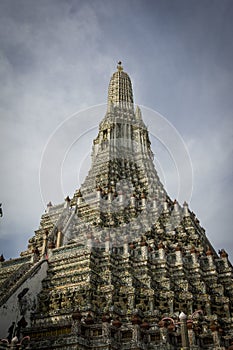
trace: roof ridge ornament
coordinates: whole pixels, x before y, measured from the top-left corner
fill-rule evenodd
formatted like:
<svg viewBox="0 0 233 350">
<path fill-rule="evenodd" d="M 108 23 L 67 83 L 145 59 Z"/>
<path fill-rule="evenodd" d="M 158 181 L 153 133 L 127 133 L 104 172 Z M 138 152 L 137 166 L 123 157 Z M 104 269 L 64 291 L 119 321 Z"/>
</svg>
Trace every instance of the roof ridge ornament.
<svg viewBox="0 0 233 350">
<path fill-rule="evenodd" d="M 123 71 L 123 68 L 122 63 L 123 62 L 119 61 L 117 67 L 117 68 L 119 72 Z"/>
</svg>

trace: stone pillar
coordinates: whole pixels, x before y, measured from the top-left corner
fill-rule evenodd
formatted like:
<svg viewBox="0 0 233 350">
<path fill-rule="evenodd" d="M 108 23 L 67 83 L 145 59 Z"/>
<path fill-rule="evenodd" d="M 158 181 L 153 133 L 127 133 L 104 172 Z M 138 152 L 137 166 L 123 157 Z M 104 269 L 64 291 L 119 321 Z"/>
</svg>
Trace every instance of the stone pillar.
<svg viewBox="0 0 233 350">
<path fill-rule="evenodd" d="M 31 260 L 32 263 L 35 263 L 39 261 L 40 253 L 37 247 L 34 247 L 32 251 L 33 254 Z"/>
<path fill-rule="evenodd" d="M 132 207 L 135 207 L 136 202 L 135 195 L 132 195 L 130 199 L 130 203 Z"/>
<path fill-rule="evenodd" d="M 61 245 L 62 237 L 62 233 L 61 229 L 58 229 L 57 236 L 56 244 L 56 248 L 59 248 Z"/>
<path fill-rule="evenodd" d="M 134 324 L 133 326 L 132 339 L 135 344 L 139 344 L 138 343 L 140 340 L 140 328 L 139 324 Z"/>
<path fill-rule="evenodd" d="M 168 203 L 166 199 L 163 204 L 163 207 L 164 211 L 168 211 Z"/>
<path fill-rule="evenodd" d="M 122 191 L 119 191 L 119 201 L 120 205 L 123 205 L 124 199 L 124 195 Z"/>
<path fill-rule="evenodd" d="M 187 202 L 184 202 L 183 207 L 183 211 L 184 217 L 188 217 L 189 215 L 189 211 Z"/>
<path fill-rule="evenodd" d="M 144 193 L 142 193 L 141 198 L 141 203 L 143 204 L 141 204 L 144 209 L 146 206 L 146 198 Z"/>
<path fill-rule="evenodd" d="M 70 204 L 70 200 L 71 201 L 68 195 L 65 199 L 64 209 L 65 208 L 69 208 Z"/>
<path fill-rule="evenodd" d="M 111 136 L 111 130 L 109 127 L 107 130 L 107 138 L 110 142 Z"/>
<path fill-rule="evenodd" d="M 113 198 L 113 192 L 111 188 L 109 188 L 108 193 L 108 201 L 111 202 Z"/>
<path fill-rule="evenodd" d="M 181 265 L 183 264 L 182 255 L 181 247 L 179 245 L 175 248 L 176 260 L 176 265 Z"/>
<path fill-rule="evenodd" d="M 154 298 L 155 297 L 151 296 L 149 298 L 149 308 L 152 313 L 154 310 Z"/>
<path fill-rule="evenodd" d="M 209 267 L 213 269 L 214 268 L 215 268 L 214 262 L 213 259 L 213 253 L 211 249 L 209 248 L 206 253 L 208 259 L 209 265 Z"/>
<path fill-rule="evenodd" d="M 192 247 L 190 251 L 192 258 L 193 264 L 196 265 L 198 264 L 197 253 L 196 249 L 194 248 L 196 247 Z"/>
<path fill-rule="evenodd" d="M 129 247 L 127 238 L 125 238 L 123 246 L 124 251 L 124 255 L 128 255 L 129 251 Z"/>
<path fill-rule="evenodd" d="M 221 249 L 220 253 L 220 257 L 221 257 L 224 263 L 225 268 L 228 269 L 229 267 L 228 255 L 226 251 L 223 249 Z"/>
<path fill-rule="evenodd" d="M 226 302 L 223 307 L 225 313 L 227 318 L 228 318 L 232 317 L 230 316 L 229 303 L 229 299 L 227 304 Z"/>
<path fill-rule="evenodd" d="M 109 343 L 111 339 L 110 326 L 110 317 L 108 315 L 104 315 L 102 318 L 102 334 L 105 344 L 108 344 Z"/>
<path fill-rule="evenodd" d="M 193 329 L 193 322 L 192 320 L 188 320 L 187 323 L 188 335 L 190 347 L 192 348 L 192 346 L 195 346 L 195 333 Z"/>
<path fill-rule="evenodd" d="M 72 325 L 71 332 L 79 335 L 81 334 L 81 322 L 82 316 L 79 310 L 75 311 L 72 315 L 72 321 L 73 319 Z"/>
<path fill-rule="evenodd" d="M 48 239 L 48 232 L 45 232 L 44 236 L 43 237 L 42 253 L 42 257 L 47 251 L 47 247 Z"/>
<path fill-rule="evenodd" d="M 148 249 L 146 241 L 142 241 L 140 242 L 141 250 L 141 256 L 143 260 L 147 260 L 148 258 Z"/>
<path fill-rule="evenodd" d="M 178 203 L 175 198 L 173 205 L 174 203 L 174 212 L 177 213 L 178 211 Z"/>
<path fill-rule="evenodd" d="M 109 234 L 105 239 L 105 252 L 109 252 L 110 248 L 110 239 Z"/>
<path fill-rule="evenodd" d="M 1 268 L 2 264 L 5 260 L 4 256 L 2 255 L 4 254 L 1 254 L 0 259 L 0 266 Z"/>
<path fill-rule="evenodd" d="M 101 189 L 99 186 L 96 190 L 96 197 L 98 201 L 101 199 Z"/>
<path fill-rule="evenodd" d="M 165 258 L 165 251 L 164 246 L 162 242 L 160 242 L 158 246 L 159 254 L 159 258 L 162 260 L 166 259 Z"/>
<path fill-rule="evenodd" d="M 77 205 L 79 206 L 81 204 L 82 200 L 82 195 L 80 189 L 77 194 Z"/>
<path fill-rule="evenodd" d="M 116 143 L 117 135 L 116 130 L 117 126 L 115 122 L 114 127 L 113 138 L 113 142 L 114 152 L 116 152 Z"/>
<path fill-rule="evenodd" d="M 93 243 L 92 240 L 92 233 L 88 233 L 87 236 L 87 247 L 90 251 L 92 248 Z"/>
<path fill-rule="evenodd" d="M 217 320 L 213 320 L 210 325 L 209 327 L 212 332 L 214 345 L 217 348 L 215 349 L 220 349 L 221 344 L 220 343 L 220 339 L 218 329 L 219 331 L 219 327 L 220 328 L 218 323 Z"/>
<path fill-rule="evenodd" d="M 207 315 L 211 315 L 211 309 L 210 302 L 206 301 L 205 306 L 205 310 Z"/>
<path fill-rule="evenodd" d="M 156 198 L 153 198 L 153 210 L 157 210 L 157 203 Z"/>
<path fill-rule="evenodd" d="M 170 312 L 171 316 L 174 312 L 174 296 L 171 296 L 168 301 Z"/>
<path fill-rule="evenodd" d="M 51 200 L 47 205 L 47 212 L 49 212 L 52 206 L 53 206 L 51 202 Z"/>
<path fill-rule="evenodd" d="M 128 305 L 130 310 L 133 310 L 134 309 L 135 299 L 135 295 L 133 294 L 128 294 Z M 132 283 L 131 284 L 132 286 Z"/>
<path fill-rule="evenodd" d="M 189 338 L 188 336 L 187 321 L 187 317 L 182 311 L 179 316 L 180 321 L 181 325 L 181 334 L 182 346 L 183 350 L 190 350 Z"/>
<path fill-rule="evenodd" d="M 161 343 L 160 341 L 161 346 L 163 344 L 167 344 L 167 334 L 168 332 L 166 326 L 165 328 L 165 324 L 163 320 L 162 319 L 159 323 L 160 331 L 160 335 Z"/>
</svg>

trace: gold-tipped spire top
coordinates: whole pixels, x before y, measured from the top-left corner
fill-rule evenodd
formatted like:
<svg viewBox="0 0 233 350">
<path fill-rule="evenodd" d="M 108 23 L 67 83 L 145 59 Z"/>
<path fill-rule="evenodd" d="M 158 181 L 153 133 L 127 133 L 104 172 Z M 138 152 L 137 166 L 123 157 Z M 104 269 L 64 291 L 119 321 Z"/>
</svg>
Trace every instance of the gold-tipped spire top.
<svg viewBox="0 0 233 350">
<path fill-rule="evenodd" d="M 131 81 L 127 73 L 123 71 L 122 61 L 119 61 L 117 66 L 117 70 L 112 76 L 110 80 L 108 92 L 108 103 L 126 103 L 133 104 L 133 94 Z"/>
<path fill-rule="evenodd" d="M 117 67 L 117 68 L 119 72 L 123 71 L 123 68 L 122 63 L 123 62 L 119 61 Z"/>
</svg>

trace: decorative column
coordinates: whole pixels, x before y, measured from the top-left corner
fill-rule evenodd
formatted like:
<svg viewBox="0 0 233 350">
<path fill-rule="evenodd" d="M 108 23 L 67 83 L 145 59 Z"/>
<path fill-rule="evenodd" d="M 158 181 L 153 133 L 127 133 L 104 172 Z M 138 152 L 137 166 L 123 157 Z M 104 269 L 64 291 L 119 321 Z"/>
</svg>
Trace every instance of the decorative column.
<svg viewBox="0 0 233 350">
<path fill-rule="evenodd" d="M 152 201 L 153 205 L 153 210 L 156 211 L 157 209 L 157 202 L 156 198 L 153 198 L 153 203 Z"/>
<path fill-rule="evenodd" d="M 93 243 L 92 240 L 92 233 L 87 233 L 87 247 L 90 251 L 92 248 Z"/>
<path fill-rule="evenodd" d="M 226 251 L 223 249 L 221 249 L 220 254 L 220 256 L 224 262 L 224 265 L 227 270 L 229 267 L 228 255 Z"/>
<path fill-rule="evenodd" d="M 167 329 L 165 325 L 165 322 L 162 320 L 161 320 L 158 325 L 159 325 L 160 331 L 160 336 L 161 340 L 160 344 L 162 345 L 163 344 L 167 344 Z"/>
<path fill-rule="evenodd" d="M 77 197 L 77 205 L 79 206 L 81 204 L 82 200 L 82 195 L 80 190 L 78 190 Z"/>
<path fill-rule="evenodd" d="M 136 202 L 135 197 L 135 196 L 136 195 L 132 194 L 130 199 L 130 203 L 132 207 L 135 207 Z"/>
<path fill-rule="evenodd" d="M 72 314 L 72 318 L 73 322 L 72 325 L 71 332 L 77 334 L 77 335 L 81 334 L 81 323 L 82 315 L 78 309 L 77 311 L 76 311 Z"/>
<path fill-rule="evenodd" d="M 70 204 L 70 200 L 71 201 L 68 195 L 65 199 L 64 209 L 65 208 L 69 208 Z"/>
<path fill-rule="evenodd" d="M 213 257 L 213 253 L 211 249 L 209 247 L 207 251 L 206 250 L 207 259 L 208 257 L 209 266 L 211 269 L 215 269 L 215 267 Z"/>
<path fill-rule="evenodd" d="M 163 204 L 163 208 L 164 212 L 167 212 L 168 210 L 168 203 L 166 199 Z"/>
<path fill-rule="evenodd" d="M 162 260 L 166 259 L 165 258 L 165 251 L 164 246 L 162 242 L 161 241 L 158 245 L 159 254 L 159 258 Z"/>
<path fill-rule="evenodd" d="M 144 240 L 143 239 L 140 243 L 141 249 L 141 256 L 143 260 L 147 260 L 148 258 L 148 250 L 147 246 L 148 246 L 147 242 Z"/>
<path fill-rule="evenodd" d="M 172 292 L 170 292 L 170 295 L 168 301 L 170 312 L 171 316 L 174 312 L 174 293 Z"/>
<path fill-rule="evenodd" d="M 120 345 L 121 341 L 121 333 L 120 329 L 122 324 L 118 316 L 117 316 L 115 320 L 112 321 L 112 326 L 115 327 L 116 330 L 115 339 Z"/>
<path fill-rule="evenodd" d="M 110 323 L 111 319 L 109 315 L 103 315 L 102 320 L 102 334 L 104 341 L 105 344 L 109 344 L 111 340 L 110 337 L 111 339 L 110 328 Z"/>
<path fill-rule="evenodd" d="M 57 237 L 56 244 L 56 248 L 59 248 L 61 245 L 62 237 L 62 233 L 61 228 L 58 228 Z"/>
<path fill-rule="evenodd" d="M 140 340 L 140 324 L 142 323 L 141 319 L 138 315 L 134 315 L 131 320 L 133 326 L 132 339 L 135 345 L 138 345 L 138 343 Z"/>
<path fill-rule="evenodd" d="M 53 206 L 51 202 L 51 200 L 47 205 L 47 212 L 49 212 L 52 206 Z"/>
<path fill-rule="evenodd" d="M 145 208 L 146 206 L 146 197 L 144 193 L 142 193 L 141 198 L 142 208 Z"/>
<path fill-rule="evenodd" d="M 108 191 L 108 201 L 111 202 L 113 198 L 113 193 L 112 188 L 109 188 Z"/>
<path fill-rule="evenodd" d="M 193 321 L 189 319 L 187 322 L 188 335 L 190 347 L 195 346 L 195 333 L 193 329 Z"/>
<path fill-rule="evenodd" d="M 188 217 L 189 215 L 189 211 L 187 202 L 185 201 L 183 205 L 183 211 L 184 217 Z"/>
<path fill-rule="evenodd" d="M 1 254 L 0 259 L 0 268 L 2 264 L 5 260 L 4 256 L 2 255 L 4 254 Z"/>
<path fill-rule="evenodd" d="M 97 187 L 96 192 L 96 197 L 98 201 L 101 199 L 101 188 L 99 187 Z"/>
<path fill-rule="evenodd" d="M 154 295 L 150 295 L 149 300 L 149 306 L 150 312 L 153 312 L 154 310 Z"/>
<path fill-rule="evenodd" d="M 40 254 L 39 250 L 35 245 L 32 251 L 33 254 L 31 260 L 32 263 L 35 263 L 39 261 Z"/>
<path fill-rule="evenodd" d="M 122 205 L 123 205 L 124 199 L 124 195 L 122 191 L 119 191 L 119 204 Z"/>
<path fill-rule="evenodd" d="M 42 257 L 46 252 L 47 254 L 47 249 L 48 237 L 48 233 L 47 230 L 43 236 L 43 240 L 42 253 Z"/>
<path fill-rule="evenodd" d="M 175 199 L 173 203 L 174 207 L 173 208 L 175 213 L 178 213 L 178 207 L 179 209 L 178 204 L 178 203 L 176 199 Z"/>
<path fill-rule="evenodd" d="M 123 247 L 124 255 L 126 255 L 127 256 L 129 252 L 129 248 L 128 239 L 126 238 L 124 238 L 124 242 Z"/>
<path fill-rule="evenodd" d="M 188 336 L 187 321 L 187 317 L 182 311 L 179 316 L 180 321 L 181 325 L 181 334 L 182 346 L 183 350 L 190 350 L 189 338 Z"/>
<path fill-rule="evenodd" d="M 105 239 L 105 252 L 109 252 L 110 248 L 110 238 L 109 234 L 108 234 Z"/>
<path fill-rule="evenodd" d="M 217 321 L 215 320 L 216 321 L 212 321 L 210 325 L 210 330 L 212 331 L 213 337 L 214 345 L 216 348 L 220 348 L 220 344 L 219 331 L 218 333 L 219 327 Z"/>
<path fill-rule="evenodd" d="M 190 251 L 190 253 L 192 257 L 193 266 L 194 264 L 195 266 L 199 264 L 198 263 L 197 252 L 194 246 L 193 246 Z"/>
<path fill-rule="evenodd" d="M 175 249 L 176 259 L 176 265 L 181 265 L 183 264 L 182 255 L 182 251 L 180 246 L 178 244 Z"/>
</svg>

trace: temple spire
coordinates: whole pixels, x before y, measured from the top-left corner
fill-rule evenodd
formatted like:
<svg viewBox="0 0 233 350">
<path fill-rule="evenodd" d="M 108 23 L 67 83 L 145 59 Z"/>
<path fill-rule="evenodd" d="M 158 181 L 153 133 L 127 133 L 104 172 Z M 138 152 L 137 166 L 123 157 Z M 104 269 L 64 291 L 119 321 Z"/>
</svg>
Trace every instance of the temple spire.
<svg viewBox="0 0 233 350">
<path fill-rule="evenodd" d="M 109 84 L 108 93 L 108 104 L 112 104 L 127 103 L 133 104 L 133 94 L 131 81 L 127 73 L 123 71 L 123 67 L 121 61 L 119 61 L 117 66 L 117 70 L 112 76 Z"/>
</svg>

